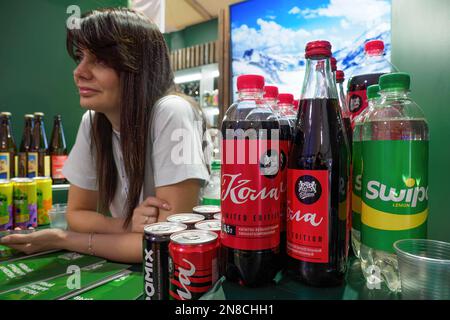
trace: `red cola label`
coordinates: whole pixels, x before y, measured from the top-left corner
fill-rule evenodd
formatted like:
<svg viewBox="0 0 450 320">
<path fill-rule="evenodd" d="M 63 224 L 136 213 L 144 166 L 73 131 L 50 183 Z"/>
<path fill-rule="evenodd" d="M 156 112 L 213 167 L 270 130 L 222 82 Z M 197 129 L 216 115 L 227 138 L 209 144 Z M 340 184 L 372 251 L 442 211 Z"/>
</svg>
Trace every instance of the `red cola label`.
<svg viewBox="0 0 450 320">
<path fill-rule="evenodd" d="M 218 279 L 218 253 L 219 241 L 213 243 L 206 246 L 207 250 L 201 250 L 199 245 L 193 250 L 180 250 L 178 245 L 170 243 L 169 247 L 170 255 L 169 263 L 170 285 L 170 290 L 169 292 L 171 299 L 180 300 L 196 300 L 206 293 Z"/>
<path fill-rule="evenodd" d="M 328 243 L 329 233 L 329 219 L 328 215 L 329 209 L 329 172 L 326 170 L 304 170 L 288 169 L 288 198 L 287 251 L 288 255 L 298 260 L 316 263 L 329 263 L 329 247 Z"/>
<path fill-rule="evenodd" d="M 280 140 L 280 161 L 281 177 L 280 190 L 281 208 L 280 217 L 281 215 L 280 224 L 280 231 L 285 233 L 286 229 L 286 225 L 287 219 L 286 221 L 287 205 L 287 176 L 288 172 L 287 167 L 287 156 L 289 153 L 289 144 L 290 144 L 289 140 Z"/>
<path fill-rule="evenodd" d="M 368 105 L 367 94 L 366 90 L 359 90 L 355 91 L 349 91 L 347 95 L 348 95 L 348 104 L 349 110 L 351 114 L 351 119 L 353 122 L 353 119 L 361 113 Z"/>
<path fill-rule="evenodd" d="M 280 223 L 281 175 L 279 171 L 280 154 L 279 140 L 249 140 L 223 140 L 222 155 L 222 181 L 221 196 L 222 222 L 221 243 L 230 248 L 242 250 L 263 250 L 275 248 L 280 244 Z"/>
</svg>

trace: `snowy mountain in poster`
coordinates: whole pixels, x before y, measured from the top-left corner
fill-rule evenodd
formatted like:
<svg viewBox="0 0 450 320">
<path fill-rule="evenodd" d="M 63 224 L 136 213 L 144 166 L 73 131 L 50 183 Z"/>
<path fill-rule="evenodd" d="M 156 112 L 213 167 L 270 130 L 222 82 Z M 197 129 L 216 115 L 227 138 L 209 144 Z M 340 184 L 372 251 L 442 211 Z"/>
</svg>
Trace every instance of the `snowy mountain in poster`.
<svg viewBox="0 0 450 320">
<path fill-rule="evenodd" d="M 338 62 L 338 69 L 345 71 L 347 80 L 349 75 L 356 73 L 364 57 L 364 44 L 367 40 L 378 39 L 383 40 L 385 44 L 385 56 L 389 61 L 391 52 L 390 19 L 391 5 L 390 0 L 305 0 L 301 1 L 289 0 L 268 1 L 264 0 L 252 0 L 231 6 L 231 31 L 233 90 L 235 89 L 237 75 L 250 73 L 263 75 L 266 79 L 266 83 L 279 86 L 281 92 L 289 92 L 299 97 L 302 85 L 305 69 L 304 49 L 307 42 L 314 40 L 326 40 L 331 41 L 333 54 Z"/>
</svg>

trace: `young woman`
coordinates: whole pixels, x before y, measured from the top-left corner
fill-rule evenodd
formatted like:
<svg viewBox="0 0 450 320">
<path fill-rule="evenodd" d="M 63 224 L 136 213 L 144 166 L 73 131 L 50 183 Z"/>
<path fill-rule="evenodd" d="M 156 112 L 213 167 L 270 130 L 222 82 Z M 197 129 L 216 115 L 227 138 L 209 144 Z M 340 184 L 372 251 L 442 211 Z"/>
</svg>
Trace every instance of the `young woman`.
<svg viewBox="0 0 450 320">
<path fill-rule="evenodd" d="M 81 19 L 81 29 L 68 30 L 67 39 L 68 52 L 78 64 L 73 74 L 80 96 L 80 105 L 89 110 L 83 116 L 74 146 L 65 165 L 63 172 L 70 183 L 67 216 L 69 231 L 53 229 L 34 232 L 26 235 L 17 234 L 4 237 L 0 243 L 28 253 L 54 249 L 64 249 L 98 256 L 120 262 L 137 263 L 142 261 L 142 237 L 144 225 L 164 220 L 169 214 L 190 211 L 197 204 L 201 183 L 209 177 L 202 154 L 202 129 L 200 113 L 196 108 L 174 90 L 174 78 L 170 65 L 167 46 L 158 28 L 143 15 L 127 9 L 108 9 L 89 13 Z M 111 217 L 105 215 L 110 210 Z"/>
</svg>

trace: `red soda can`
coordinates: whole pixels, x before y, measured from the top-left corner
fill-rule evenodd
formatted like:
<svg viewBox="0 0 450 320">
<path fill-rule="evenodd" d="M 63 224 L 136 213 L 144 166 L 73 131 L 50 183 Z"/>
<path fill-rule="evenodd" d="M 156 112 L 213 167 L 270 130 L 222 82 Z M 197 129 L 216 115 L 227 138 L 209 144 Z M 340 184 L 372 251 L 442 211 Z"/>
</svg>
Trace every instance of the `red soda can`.
<svg viewBox="0 0 450 320">
<path fill-rule="evenodd" d="M 188 226 L 188 229 L 195 229 L 195 224 L 198 222 L 205 220 L 204 216 L 200 214 L 190 213 L 181 213 L 179 214 L 174 214 L 167 217 L 167 221 L 170 222 L 176 223 L 180 223 L 184 224 Z"/>
<path fill-rule="evenodd" d="M 218 278 L 218 249 L 219 247 L 218 236 L 215 232 L 200 230 L 187 230 L 172 234 L 170 238 L 169 251 L 170 298 L 176 300 L 197 300 L 211 288 Z"/>
<path fill-rule="evenodd" d="M 195 224 L 195 228 L 199 230 L 203 230 L 210 231 L 214 232 L 220 236 L 221 226 L 221 221 L 216 219 L 211 219 L 213 220 L 206 220 L 199 222 Z"/>
</svg>

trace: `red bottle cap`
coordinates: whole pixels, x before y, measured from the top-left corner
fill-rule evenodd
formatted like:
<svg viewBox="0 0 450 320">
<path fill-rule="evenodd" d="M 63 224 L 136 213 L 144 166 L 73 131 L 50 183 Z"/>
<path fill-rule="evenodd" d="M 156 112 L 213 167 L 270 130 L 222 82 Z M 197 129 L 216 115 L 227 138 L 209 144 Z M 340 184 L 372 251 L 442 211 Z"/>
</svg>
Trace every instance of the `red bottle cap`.
<svg viewBox="0 0 450 320">
<path fill-rule="evenodd" d="M 262 97 L 269 99 L 276 99 L 278 98 L 278 94 L 279 92 L 277 87 L 275 86 L 265 86 L 264 89 L 264 96 Z"/>
<path fill-rule="evenodd" d="M 294 101 L 294 98 L 292 94 L 288 94 L 284 93 L 278 95 L 279 104 L 290 104 L 292 105 Z"/>
<path fill-rule="evenodd" d="M 320 56 L 331 57 L 331 43 L 325 40 L 317 40 L 319 41 L 314 41 L 307 43 L 305 51 L 305 57 L 308 58 L 315 56 Z"/>
<path fill-rule="evenodd" d="M 345 79 L 345 75 L 343 71 L 341 70 L 337 70 L 336 73 L 336 81 L 344 81 Z"/>
<path fill-rule="evenodd" d="M 338 71 L 337 70 L 337 60 L 333 57 L 330 58 L 331 68 L 332 72 Z"/>
<path fill-rule="evenodd" d="M 384 51 L 384 42 L 381 40 L 372 40 L 367 42 L 366 41 L 364 48 L 366 53 L 369 54 L 382 54 Z"/>
<path fill-rule="evenodd" d="M 259 75 L 242 75 L 238 77 L 237 82 L 237 87 L 240 92 L 240 90 L 251 89 L 258 89 L 263 90 L 265 82 L 264 77 Z"/>
</svg>

